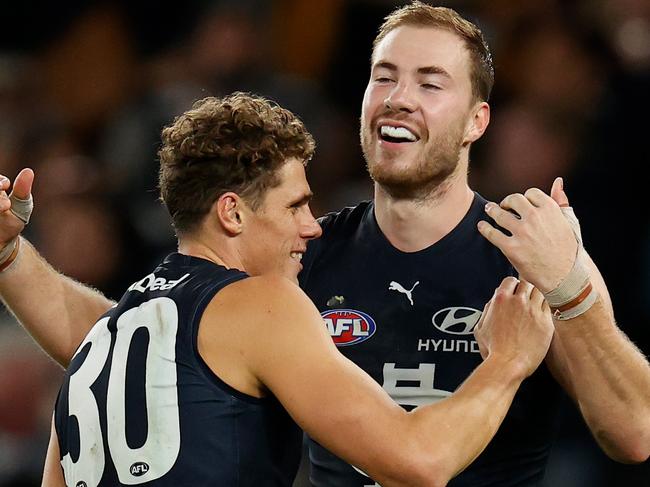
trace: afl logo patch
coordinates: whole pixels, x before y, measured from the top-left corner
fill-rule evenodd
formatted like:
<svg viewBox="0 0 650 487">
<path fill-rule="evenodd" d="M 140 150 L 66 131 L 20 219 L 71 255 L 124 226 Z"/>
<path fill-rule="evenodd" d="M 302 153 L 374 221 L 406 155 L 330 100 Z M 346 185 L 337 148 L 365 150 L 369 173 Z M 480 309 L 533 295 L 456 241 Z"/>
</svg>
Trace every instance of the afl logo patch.
<svg viewBox="0 0 650 487">
<path fill-rule="evenodd" d="M 450 307 L 440 310 L 432 316 L 432 324 L 439 330 L 446 333 L 458 335 L 468 335 L 473 333 L 474 328 L 478 322 L 482 313 L 481 311 L 467 307 Z"/>
<path fill-rule="evenodd" d="M 149 470 L 149 466 L 147 463 L 143 462 L 137 462 L 133 464 L 132 464 L 130 468 L 130 473 L 134 476 L 138 477 L 143 475 L 147 473 Z"/>
<path fill-rule="evenodd" d="M 328 331 L 334 342 L 338 346 L 346 346 L 360 343 L 370 338 L 376 332 L 376 325 L 373 319 L 366 313 L 359 311 L 348 309 L 338 309 L 327 311 L 321 313 Z"/>
</svg>

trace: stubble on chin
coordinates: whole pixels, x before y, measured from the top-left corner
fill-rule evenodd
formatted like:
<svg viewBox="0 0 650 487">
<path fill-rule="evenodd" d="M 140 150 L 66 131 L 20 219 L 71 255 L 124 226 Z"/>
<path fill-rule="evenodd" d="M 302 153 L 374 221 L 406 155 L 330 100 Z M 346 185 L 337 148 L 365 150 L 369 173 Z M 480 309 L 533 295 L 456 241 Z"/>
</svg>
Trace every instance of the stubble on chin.
<svg viewBox="0 0 650 487">
<path fill-rule="evenodd" d="M 436 193 L 455 172 L 459 165 L 463 135 L 461 130 L 451 130 L 430 141 L 427 150 L 417 156 L 415 160 L 405 166 L 398 168 L 392 163 L 399 155 L 385 152 L 381 155 L 377 154 L 377 146 L 372 134 L 362 128 L 361 137 L 362 150 L 366 161 L 366 167 L 372 179 L 378 184 L 394 199 L 424 200 Z M 377 161 L 380 156 L 383 160 Z"/>
</svg>

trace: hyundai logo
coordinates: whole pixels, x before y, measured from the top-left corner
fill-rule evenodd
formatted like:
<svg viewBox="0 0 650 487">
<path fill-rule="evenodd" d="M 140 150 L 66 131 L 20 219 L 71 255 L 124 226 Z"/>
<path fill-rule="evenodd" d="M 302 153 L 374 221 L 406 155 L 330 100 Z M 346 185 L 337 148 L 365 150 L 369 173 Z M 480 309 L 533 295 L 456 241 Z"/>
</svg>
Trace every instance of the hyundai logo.
<svg viewBox="0 0 650 487">
<path fill-rule="evenodd" d="M 473 330 L 480 318 L 482 312 L 473 308 L 465 307 L 449 307 L 438 311 L 433 315 L 432 320 L 433 325 L 439 330 L 446 333 L 458 335 L 468 335 L 473 333 Z"/>
</svg>

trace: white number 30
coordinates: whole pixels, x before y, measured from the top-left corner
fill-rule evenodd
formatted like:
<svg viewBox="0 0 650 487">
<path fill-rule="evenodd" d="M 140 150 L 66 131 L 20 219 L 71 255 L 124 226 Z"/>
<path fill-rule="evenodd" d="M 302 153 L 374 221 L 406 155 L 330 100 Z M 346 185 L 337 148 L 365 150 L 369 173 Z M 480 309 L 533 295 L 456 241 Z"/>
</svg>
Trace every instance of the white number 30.
<svg viewBox="0 0 650 487">
<path fill-rule="evenodd" d="M 68 397 L 69 415 L 77 417 L 80 440 L 79 457 L 75 463 L 68 452 L 61 461 L 67 485 L 95 487 L 99 484 L 105 467 L 105 457 L 103 436 L 100 424 L 99 406 L 91 388 L 110 359 L 110 365 L 106 401 L 107 415 L 107 442 L 109 451 L 121 484 L 134 485 L 155 480 L 166 474 L 173 466 L 180 450 L 180 433 L 175 355 L 176 334 L 178 326 L 178 314 L 176 304 L 170 298 L 156 298 L 123 313 L 117 320 L 117 333 L 114 348 L 110 357 L 111 334 L 108 329 L 109 317 L 99 320 L 78 349 L 82 350 L 90 342 L 89 353 L 80 368 L 70 376 Z M 146 440 L 141 447 L 133 449 L 128 446 L 126 438 L 125 395 L 127 360 L 133 335 L 141 327 L 147 328 L 149 335 L 145 375 L 145 390 L 148 431 Z"/>
</svg>

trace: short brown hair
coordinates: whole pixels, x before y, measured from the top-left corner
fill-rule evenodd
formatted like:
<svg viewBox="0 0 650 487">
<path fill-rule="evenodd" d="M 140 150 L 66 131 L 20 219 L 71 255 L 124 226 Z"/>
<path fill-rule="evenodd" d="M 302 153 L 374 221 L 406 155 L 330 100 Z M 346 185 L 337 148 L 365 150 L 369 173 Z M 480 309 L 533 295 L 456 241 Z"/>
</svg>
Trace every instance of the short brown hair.
<svg viewBox="0 0 650 487">
<path fill-rule="evenodd" d="M 223 98 L 208 97 L 196 102 L 191 109 L 175 119 L 173 123 L 162 130 L 162 147 L 158 153 L 160 161 L 159 182 L 161 197 L 169 212 L 176 231 L 182 233 L 192 231 L 202 220 L 216 200 L 225 192 L 232 191 L 242 196 L 254 210 L 259 207 L 267 190 L 281 183 L 276 171 L 290 158 L 296 158 L 306 165 L 313 155 L 315 147 L 313 138 L 299 118 L 291 112 L 264 98 L 246 93 L 237 92 Z"/>
<path fill-rule="evenodd" d="M 455 10 L 444 7 L 435 7 L 416 0 L 410 4 L 395 10 L 386 16 L 373 43 L 373 51 L 388 33 L 403 25 L 441 28 L 456 34 L 464 41 L 470 55 L 471 65 L 470 75 L 473 93 L 477 100 L 488 101 L 494 82 L 494 70 L 491 52 L 480 30 L 476 25 L 460 16 Z"/>
</svg>

